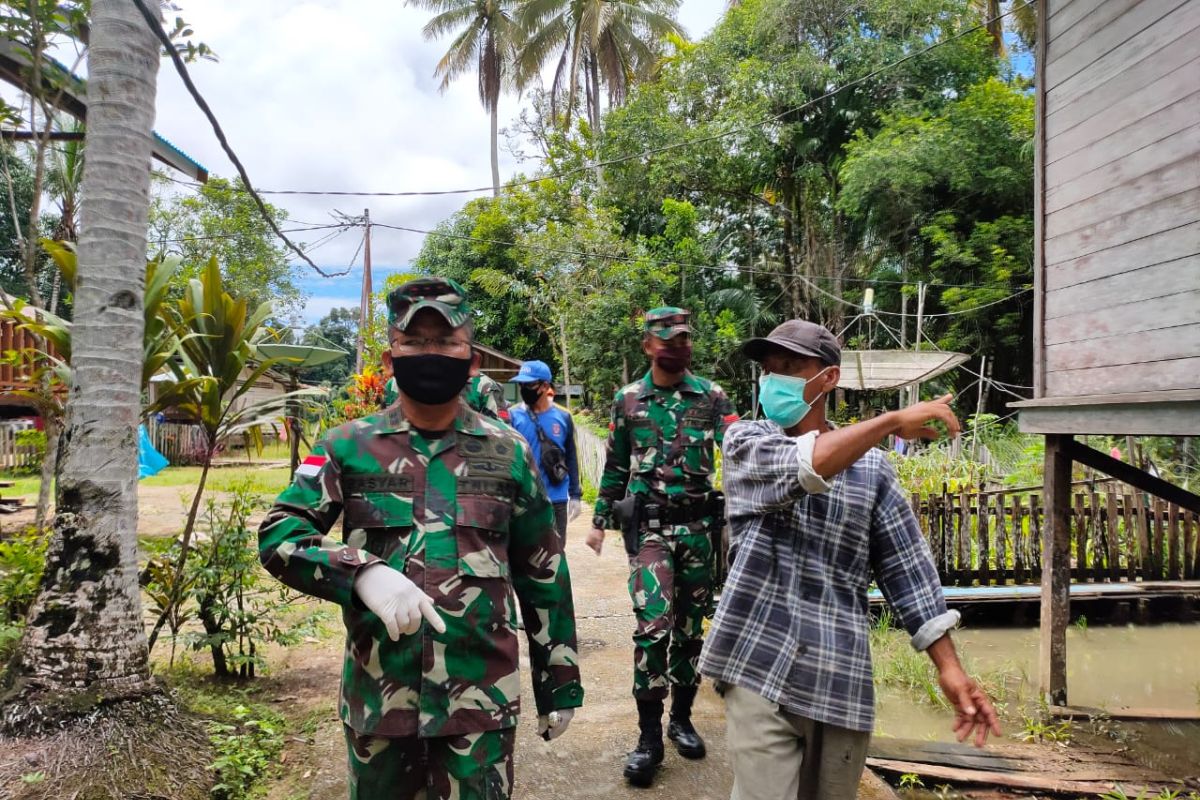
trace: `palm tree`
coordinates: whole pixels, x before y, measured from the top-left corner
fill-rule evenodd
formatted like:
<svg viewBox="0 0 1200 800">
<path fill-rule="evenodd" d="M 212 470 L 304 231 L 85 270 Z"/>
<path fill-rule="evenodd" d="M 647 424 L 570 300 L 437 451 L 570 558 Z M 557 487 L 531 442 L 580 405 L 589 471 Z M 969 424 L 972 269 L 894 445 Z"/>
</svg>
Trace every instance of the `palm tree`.
<svg viewBox="0 0 1200 800">
<path fill-rule="evenodd" d="M 582 75 L 588 118 L 594 132 L 600 127 L 601 86 L 606 88 L 610 106 L 622 103 L 633 83 L 651 74 L 660 53 L 660 43 L 669 36 L 682 37 L 684 32 L 673 16 L 681 0 L 529 0 L 521 9 L 521 24 L 529 36 L 518 57 L 518 78 L 522 84 L 528 83 L 557 55 L 551 94 L 555 99 L 565 91 L 567 104 L 563 127 L 570 125 Z"/>
<path fill-rule="evenodd" d="M 78 287 L 75 296 L 71 386 L 57 490 L 57 511 L 42 584 L 21 645 L 19 674 L 30 689 L 66 694 L 82 692 L 107 700 L 152 691 L 137 575 L 137 443 L 143 351 L 143 286 L 150 183 L 151 138 L 160 52 L 156 38 L 134 4 L 125 0 L 93 0 L 88 58 L 88 156 L 83 177 L 84 206 L 79 247 Z"/>
<path fill-rule="evenodd" d="M 435 76 L 443 79 L 439 90 L 446 91 L 452 81 L 473 67 L 477 72 L 479 96 L 484 108 L 490 115 L 490 149 L 492 180 L 494 195 L 499 196 L 498 137 L 498 103 L 502 90 L 513 82 L 511 72 L 521 33 L 513 14 L 516 5 L 515 0 L 408 0 L 409 4 L 434 12 L 435 16 L 423 27 L 423 35 L 428 40 L 438 39 L 453 32 L 457 34 L 435 69 Z"/>
<path fill-rule="evenodd" d="M 1004 11 L 1001 0 L 971 0 L 972 7 L 986 25 L 987 30 L 993 41 L 992 48 L 993 54 L 998 58 L 1004 56 L 1006 49 L 1002 38 L 1006 27 L 1015 32 L 1025 45 L 1032 48 L 1036 41 L 1037 25 L 1037 3 L 1025 0 L 1012 0 L 1008 4 L 1010 13 L 1008 17 L 1000 17 Z"/>
</svg>

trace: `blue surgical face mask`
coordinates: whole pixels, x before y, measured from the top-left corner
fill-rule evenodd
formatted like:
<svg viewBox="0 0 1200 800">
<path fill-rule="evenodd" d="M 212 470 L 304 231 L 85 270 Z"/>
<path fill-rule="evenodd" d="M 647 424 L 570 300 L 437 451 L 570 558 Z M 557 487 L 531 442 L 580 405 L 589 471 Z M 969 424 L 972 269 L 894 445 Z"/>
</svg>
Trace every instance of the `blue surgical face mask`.
<svg viewBox="0 0 1200 800">
<path fill-rule="evenodd" d="M 759 378 L 760 390 L 760 403 L 766 417 L 786 430 L 798 424 L 811 410 L 812 406 L 804 398 L 805 389 L 810 379 L 773 373 L 765 373 Z M 814 380 L 830 368 L 827 367 L 813 377 Z"/>
</svg>

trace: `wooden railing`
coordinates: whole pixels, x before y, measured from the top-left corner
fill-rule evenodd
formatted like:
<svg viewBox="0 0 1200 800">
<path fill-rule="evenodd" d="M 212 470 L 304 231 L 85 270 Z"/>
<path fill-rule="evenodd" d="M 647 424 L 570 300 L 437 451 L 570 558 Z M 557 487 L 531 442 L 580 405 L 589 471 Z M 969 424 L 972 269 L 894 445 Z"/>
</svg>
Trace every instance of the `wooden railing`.
<svg viewBox="0 0 1200 800">
<path fill-rule="evenodd" d="M 1071 577 L 1074 582 L 1189 580 L 1200 577 L 1200 515 L 1137 491 L 1125 485 L 1113 483 L 1091 490 L 1086 487 L 1074 492 L 1071 514 Z M 932 550 L 943 585 L 993 585 L 1037 583 L 1040 579 L 1042 563 L 1042 532 L 1045 521 L 1040 493 L 1021 492 L 945 493 L 929 497 L 912 496 L 911 503 Z"/>
</svg>

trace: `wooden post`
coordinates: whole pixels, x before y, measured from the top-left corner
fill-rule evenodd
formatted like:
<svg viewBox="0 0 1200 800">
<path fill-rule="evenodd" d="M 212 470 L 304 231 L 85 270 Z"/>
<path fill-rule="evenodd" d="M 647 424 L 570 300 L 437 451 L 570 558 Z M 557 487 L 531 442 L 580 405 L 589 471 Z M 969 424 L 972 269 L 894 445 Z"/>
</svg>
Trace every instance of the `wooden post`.
<svg viewBox="0 0 1200 800">
<path fill-rule="evenodd" d="M 1014 539 L 1014 583 L 1018 585 L 1024 584 L 1026 580 L 1026 564 L 1029 560 L 1028 545 L 1029 539 L 1024 530 L 1023 508 L 1020 494 L 1015 494 L 1012 498 L 1012 510 Z"/>
<path fill-rule="evenodd" d="M 1113 582 L 1119 582 L 1121 578 L 1120 556 L 1121 552 L 1119 533 L 1116 494 L 1111 484 L 1106 491 L 1106 505 L 1105 509 L 1109 567 L 1109 579 Z"/>
<path fill-rule="evenodd" d="M 1067 705 L 1066 660 L 1066 631 L 1070 610 L 1070 575 L 1071 461 L 1066 448 L 1073 437 L 1065 434 L 1053 434 L 1046 437 L 1044 498 L 1045 514 L 1042 566 L 1039 671 L 1039 689 L 1044 700 L 1051 705 Z"/>
</svg>

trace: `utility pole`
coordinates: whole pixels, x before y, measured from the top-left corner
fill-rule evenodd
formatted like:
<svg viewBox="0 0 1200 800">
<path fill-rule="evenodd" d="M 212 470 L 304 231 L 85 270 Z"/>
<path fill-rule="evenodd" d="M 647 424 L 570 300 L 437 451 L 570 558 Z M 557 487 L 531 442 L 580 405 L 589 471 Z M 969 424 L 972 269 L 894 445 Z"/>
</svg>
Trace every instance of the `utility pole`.
<svg viewBox="0 0 1200 800">
<path fill-rule="evenodd" d="M 986 356 L 981 356 L 980 372 L 980 376 L 977 395 L 977 409 L 975 419 L 972 428 L 972 459 L 978 459 L 978 437 L 980 417 L 983 407 L 985 378 L 988 361 Z"/>
<path fill-rule="evenodd" d="M 366 330 L 370 317 L 370 306 L 372 291 L 371 262 L 371 226 L 369 214 L 369 209 L 364 209 L 363 221 L 364 227 L 364 259 L 362 289 L 360 305 L 360 314 L 356 350 L 356 373 L 361 374 L 364 368 L 364 355 L 366 335 Z"/>
<path fill-rule="evenodd" d="M 914 349 L 918 351 L 922 348 L 923 322 L 923 317 L 926 289 L 926 283 L 918 282 L 917 310 L 915 328 L 915 344 Z M 917 383 L 912 386 L 911 405 L 919 401 L 920 383 Z"/>
</svg>

